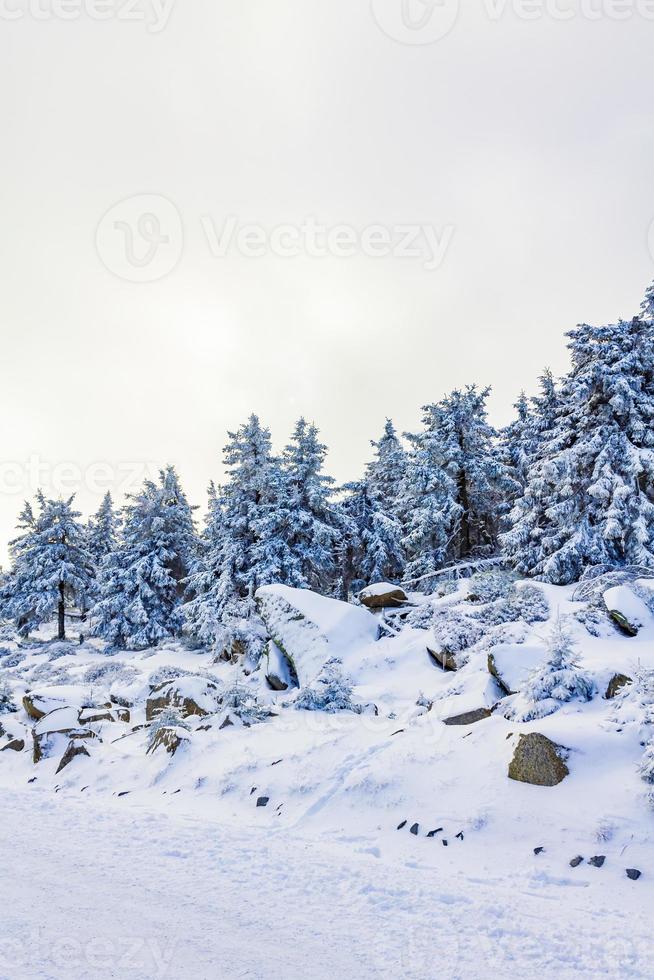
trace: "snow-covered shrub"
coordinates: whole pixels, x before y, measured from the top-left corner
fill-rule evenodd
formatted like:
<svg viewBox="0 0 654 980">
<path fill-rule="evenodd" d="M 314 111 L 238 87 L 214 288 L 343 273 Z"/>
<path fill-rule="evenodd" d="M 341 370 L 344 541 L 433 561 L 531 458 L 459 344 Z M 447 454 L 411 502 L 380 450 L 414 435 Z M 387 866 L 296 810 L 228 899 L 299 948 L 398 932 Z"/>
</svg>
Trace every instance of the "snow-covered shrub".
<svg viewBox="0 0 654 980">
<path fill-rule="evenodd" d="M 548 657 L 541 667 L 534 671 L 509 709 L 510 715 L 517 720 L 528 721 L 543 717 L 552 713 L 560 708 L 561 704 L 574 700 L 587 701 L 591 700 L 595 691 L 595 684 L 591 675 L 579 668 L 575 656 L 575 641 L 564 621 L 559 616 L 555 623 L 547 643 Z"/>
<path fill-rule="evenodd" d="M 270 717 L 270 709 L 262 705 L 255 691 L 236 680 L 233 684 L 225 688 L 220 697 L 220 703 L 222 708 L 235 715 L 248 725 L 263 721 Z"/>
<path fill-rule="evenodd" d="M 163 665 L 151 673 L 147 679 L 147 683 L 152 690 L 169 680 L 174 680 L 183 676 L 194 676 L 191 672 L 181 668 L 170 665 Z"/>
<path fill-rule="evenodd" d="M 138 671 L 133 667 L 121 661 L 111 661 L 106 663 L 95 664 L 89 667 L 86 671 L 83 678 L 84 682 L 88 684 L 94 684 L 101 683 L 110 685 L 115 682 L 128 684 L 134 681 L 138 676 Z"/>
<path fill-rule="evenodd" d="M 3 668 L 13 668 L 18 666 L 26 659 L 26 655 L 18 651 L 15 651 L 8 648 L 0 648 L 0 666 Z"/>
<path fill-rule="evenodd" d="M 436 608 L 432 617 L 431 626 L 436 639 L 443 649 L 450 653 L 457 653 L 467 649 L 480 640 L 484 634 L 484 627 L 480 619 L 475 615 L 459 607 L 445 606 Z"/>
<path fill-rule="evenodd" d="M 0 680 L 0 714 L 4 714 L 13 712 L 17 710 L 16 704 L 13 699 L 13 693 L 11 688 L 7 681 L 3 680 Z"/>
<path fill-rule="evenodd" d="M 334 658 L 328 662 L 312 685 L 302 689 L 293 703 L 293 707 L 299 710 L 322 711 L 329 713 L 335 713 L 341 711 L 350 711 L 360 715 L 362 711 L 362 706 L 355 704 L 352 699 L 353 689 L 349 678 L 343 674 L 341 661 Z"/>
<path fill-rule="evenodd" d="M 475 573 L 469 580 L 468 601 L 479 603 L 485 603 L 492 602 L 505 597 L 512 591 L 516 575 L 503 571 L 495 570 Z"/>
</svg>

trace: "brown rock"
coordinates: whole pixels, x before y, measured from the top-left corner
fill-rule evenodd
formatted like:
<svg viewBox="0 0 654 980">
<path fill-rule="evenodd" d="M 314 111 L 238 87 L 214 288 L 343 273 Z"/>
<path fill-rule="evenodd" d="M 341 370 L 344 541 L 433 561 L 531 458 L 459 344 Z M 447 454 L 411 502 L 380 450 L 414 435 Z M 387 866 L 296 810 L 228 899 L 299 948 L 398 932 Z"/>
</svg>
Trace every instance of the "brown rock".
<svg viewBox="0 0 654 980">
<path fill-rule="evenodd" d="M 160 727 L 154 735 L 147 750 L 147 754 L 153 754 L 158 748 L 163 747 L 170 756 L 175 754 L 185 739 L 181 738 L 175 728 L 167 727 Z"/>
<path fill-rule="evenodd" d="M 71 740 L 62 758 L 56 771 L 57 775 L 72 762 L 75 757 L 82 756 L 90 757 L 90 754 L 84 744 L 79 744 L 79 743 Z"/>
<path fill-rule="evenodd" d="M 492 715 L 492 710 L 487 708 L 481 708 L 444 719 L 444 724 L 448 726 L 465 726 L 474 724 L 487 718 Z"/>
<path fill-rule="evenodd" d="M 192 697 L 182 695 L 177 688 L 176 680 L 167 681 L 153 689 L 151 695 L 146 702 L 146 720 L 151 721 L 165 709 L 171 707 L 176 708 L 182 718 L 193 716 L 204 717 L 211 713 L 198 705 Z M 206 681 L 205 693 L 218 693 L 217 685 L 210 681 Z"/>
<path fill-rule="evenodd" d="M 0 748 L 0 751 L 5 751 L 9 750 L 11 751 L 22 752 L 25 747 L 25 743 L 23 739 L 13 739 Z"/>
<path fill-rule="evenodd" d="M 456 671 L 458 668 L 458 664 L 455 655 L 447 651 L 434 651 L 428 647 L 427 651 L 430 657 L 435 664 L 442 669 L 449 671 Z"/>
<path fill-rule="evenodd" d="M 604 699 L 611 699 L 615 698 L 621 689 L 626 685 L 633 683 L 632 678 L 620 673 L 616 673 L 611 679 L 604 695 Z"/>
<path fill-rule="evenodd" d="M 564 757 L 567 750 L 541 734 L 534 733 L 520 735 L 508 772 L 509 778 L 518 781 L 540 786 L 554 786 L 561 782 L 569 773 Z"/>
<path fill-rule="evenodd" d="M 371 589 L 365 589 L 360 592 L 358 597 L 360 601 L 366 608 L 371 609 L 397 608 L 402 606 L 409 600 L 405 593 L 401 588 L 389 584 L 387 589 L 382 592 Z"/>
</svg>

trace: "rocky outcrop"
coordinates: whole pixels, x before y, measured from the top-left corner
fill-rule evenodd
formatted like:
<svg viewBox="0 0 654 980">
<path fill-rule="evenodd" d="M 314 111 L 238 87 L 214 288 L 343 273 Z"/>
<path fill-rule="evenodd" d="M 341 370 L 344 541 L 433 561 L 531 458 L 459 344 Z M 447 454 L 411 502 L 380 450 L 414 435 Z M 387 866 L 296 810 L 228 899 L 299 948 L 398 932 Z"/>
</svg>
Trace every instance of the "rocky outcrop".
<svg viewBox="0 0 654 980">
<path fill-rule="evenodd" d="M 443 670 L 452 671 L 456 671 L 459 665 L 455 654 L 441 648 L 435 649 L 428 646 L 427 651 L 429 656 L 434 663 Z"/>
<path fill-rule="evenodd" d="M 176 727 L 172 727 L 162 726 L 156 730 L 148 745 L 147 754 L 151 754 L 155 752 L 160 748 L 164 748 L 169 755 L 174 756 L 183 743 L 188 740 L 189 736 L 186 732 Z"/>
<path fill-rule="evenodd" d="M 499 644 L 488 655 L 487 665 L 489 673 L 494 677 L 505 694 L 512 695 L 518 692 L 531 673 L 547 659 L 547 651 L 541 647 L 518 644 Z"/>
<path fill-rule="evenodd" d="M 542 734 L 534 733 L 520 735 L 513 757 L 509 766 L 508 774 L 511 779 L 533 785 L 551 787 L 559 784 L 570 773 L 565 761 L 568 750 L 552 741 Z"/>
<path fill-rule="evenodd" d="M 270 640 L 266 647 L 263 660 L 267 683 L 273 691 L 282 692 L 299 685 L 287 659 L 274 641 Z"/>
<path fill-rule="evenodd" d="M 644 601 L 626 585 L 619 585 L 605 591 L 603 597 L 605 605 L 608 611 L 609 618 L 624 635 L 631 637 L 637 636 L 640 628 L 652 618 Z"/>
<path fill-rule="evenodd" d="M 41 719 L 57 707 L 65 707 L 65 701 L 43 697 L 35 693 L 28 692 L 23 697 L 22 702 L 24 709 L 29 717 L 33 720 L 37 721 Z"/>
<path fill-rule="evenodd" d="M 58 774 L 64 769 L 77 757 L 81 756 L 90 757 L 90 754 L 84 743 L 78 740 L 70 740 L 63 756 L 55 773 Z"/>
<path fill-rule="evenodd" d="M 185 718 L 192 716 L 203 717 L 213 713 L 216 709 L 219 691 L 218 685 L 212 681 L 197 677 L 183 677 L 167 681 L 153 688 L 149 697 L 146 702 L 146 720 L 151 721 L 167 708 L 175 708 L 179 713 L 180 717 Z"/>
<path fill-rule="evenodd" d="M 486 719 L 492 715 L 492 710 L 488 708 L 482 708 L 470 711 L 444 719 L 445 726 L 466 726 L 474 724 Z"/>
<path fill-rule="evenodd" d="M 400 587 L 387 583 L 378 583 L 369 586 L 362 590 L 358 595 L 359 601 L 368 609 L 375 610 L 389 608 L 398 608 L 404 605 L 408 600 L 406 593 Z"/>
<path fill-rule="evenodd" d="M 616 673 L 610 680 L 603 698 L 609 700 L 615 698 L 622 688 L 627 685 L 633 683 L 632 678 L 620 673 Z"/>
<path fill-rule="evenodd" d="M 14 738 L 4 745 L 0 747 L 0 752 L 9 751 L 22 752 L 25 747 L 25 741 L 21 739 Z"/>
</svg>

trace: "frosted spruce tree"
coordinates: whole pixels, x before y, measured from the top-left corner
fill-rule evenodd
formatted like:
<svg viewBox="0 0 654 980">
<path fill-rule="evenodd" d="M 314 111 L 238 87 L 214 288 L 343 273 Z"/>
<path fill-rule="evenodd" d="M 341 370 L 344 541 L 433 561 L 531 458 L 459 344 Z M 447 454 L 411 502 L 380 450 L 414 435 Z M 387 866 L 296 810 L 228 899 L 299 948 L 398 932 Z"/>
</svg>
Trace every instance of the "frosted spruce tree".
<svg viewBox="0 0 654 980">
<path fill-rule="evenodd" d="M 89 519 L 86 533 L 87 547 L 95 563 L 98 567 L 102 560 L 116 547 L 120 523 L 119 518 L 115 510 L 111 493 L 107 492 L 97 512 Z"/>
<path fill-rule="evenodd" d="M 95 635 L 105 639 L 111 647 L 125 649 L 144 649 L 181 634 L 183 623 L 182 603 L 185 595 L 185 581 L 195 560 L 196 540 L 192 510 L 182 490 L 174 467 L 169 467 L 161 472 L 157 482 L 147 481 L 139 494 L 131 496 L 123 510 L 123 528 L 119 546 L 102 561 L 98 583 L 99 597 L 93 612 Z"/>
<path fill-rule="evenodd" d="M 517 485 L 515 490 L 522 489 L 526 485 L 529 466 L 537 447 L 536 423 L 529 401 L 523 390 L 514 406 L 516 413 L 516 417 L 500 434 L 500 448 L 503 459 Z"/>
<path fill-rule="evenodd" d="M 409 560 L 407 579 L 438 569 L 448 562 L 493 554 L 496 549 L 500 520 L 510 494 L 515 492 L 516 484 L 502 458 L 495 432 L 487 420 L 486 403 L 490 390 L 469 386 L 464 391 L 457 390 L 437 404 L 428 405 L 423 410 L 424 432 L 409 437 L 413 447 L 402 492 L 400 505 L 406 531 L 404 544 Z"/>
<path fill-rule="evenodd" d="M 400 499 L 407 470 L 407 455 L 391 420 L 387 420 L 382 438 L 371 443 L 374 450 L 373 460 L 366 467 L 365 480 L 370 507 L 368 519 L 362 529 L 363 545 L 362 574 L 366 584 L 388 580 L 398 582 L 404 577 L 405 557 L 402 543 L 403 530 L 400 512 Z"/>
<path fill-rule="evenodd" d="M 641 307 L 641 317 L 651 323 L 654 322 L 654 281 L 649 287 L 647 291 Z"/>
<path fill-rule="evenodd" d="M 548 656 L 546 660 L 528 679 L 514 705 L 515 717 L 523 721 L 529 721 L 549 715 L 559 709 L 563 703 L 575 700 L 586 702 L 592 699 L 595 689 L 595 685 L 592 676 L 579 668 L 576 658 L 576 646 L 573 636 L 564 620 L 559 615 L 554 624 L 547 643 Z"/>
<path fill-rule="evenodd" d="M 334 480 L 322 472 L 328 448 L 320 442 L 317 428 L 301 418 L 296 425 L 289 443 L 284 450 L 281 462 L 281 478 L 278 477 L 278 506 L 288 521 L 278 528 L 277 537 L 285 536 L 293 559 L 292 575 L 295 581 L 287 583 L 328 593 L 333 584 L 335 573 L 335 557 L 340 525 L 338 510 L 331 499 Z"/>
<path fill-rule="evenodd" d="M 18 528 L 22 533 L 10 545 L 13 566 L 3 588 L 3 615 L 13 621 L 20 635 L 25 637 L 57 614 L 57 639 L 66 640 L 66 608 L 90 592 L 93 581 L 93 563 L 86 546 L 84 529 L 79 520 L 81 515 L 73 509 L 74 496 L 65 500 L 47 500 L 40 491 L 37 495 L 38 514 L 27 503 L 20 516 Z"/>
<path fill-rule="evenodd" d="M 503 537 L 504 548 L 518 571 L 559 585 L 577 581 L 586 567 L 600 563 L 654 566 L 654 323 L 638 317 L 603 327 L 582 325 L 568 335 L 573 369 L 563 381 L 557 417 L 529 471 L 527 486 L 511 512 L 512 527 Z"/>
</svg>

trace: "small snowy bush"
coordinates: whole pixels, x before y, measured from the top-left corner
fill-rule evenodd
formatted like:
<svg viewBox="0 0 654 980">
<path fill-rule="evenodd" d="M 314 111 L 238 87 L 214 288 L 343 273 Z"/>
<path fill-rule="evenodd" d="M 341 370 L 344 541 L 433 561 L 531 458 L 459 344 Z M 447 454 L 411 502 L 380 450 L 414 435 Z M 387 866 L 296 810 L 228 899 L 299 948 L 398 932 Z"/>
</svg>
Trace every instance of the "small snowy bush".
<svg viewBox="0 0 654 980">
<path fill-rule="evenodd" d="M 252 724 L 263 721 L 270 717 L 270 710 L 261 703 L 255 692 L 237 680 L 223 691 L 220 698 L 221 707 L 234 714 L 247 724 Z"/>
<path fill-rule="evenodd" d="M 128 665 L 121 661 L 110 661 L 110 662 L 92 665 L 86 671 L 83 678 L 85 683 L 90 684 L 102 683 L 105 684 L 111 684 L 115 682 L 124 683 L 130 683 L 138 677 L 138 671 L 133 667 Z"/>
<path fill-rule="evenodd" d="M 480 640 L 484 634 L 484 627 L 479 619 L 467 612 L 457 607 L 446 606 L 437 608 L 434 612 L 431 625 L 435 638 L 448 653 L 457 653 L 467 649 Z"/>
<path fill-rule="evenodd" d="M 509 714 L 517 720 L 528 721 L 544 717 L 558 710 L 562 704 L 574 700 L 587 702 L 592 699 L 595 689 L 595 684 L 590 674 L 580 669 L 575 658 L 575 642 L 569 629 L 560 616 L 555 623 L 548 641 L 548 658 L 528 679 L 522 691 L 512 704 Z"/>
<path fill-rule="evenodd" d="M 13 694 L 8 682 L 4 680 L 0 680 L 0 714 L 10 713 L 16 711 L 17 709 L 13 699 Z"/>
<path fill-rule="evenodd" d="M 472 576 L 469 581 L 468 601 L 479 603 L 485 603 L 492 602 L 507 596 L 513 588 L 515 576 L 509 573 L 501 571 L 491 571 L 483 573 L 477 573 Z"/>
<path fill-rule="evenodd" d="M 334 658 L 327 662 L 314 684 L 301 690 L 294 702 L 293 707 L 299 710 L 322 711 L 329 713 L 335 713 L 341 711 L 350 711 L 360 715 L 362 711 L 362 706 L 355 704 L 352 699 L 353 690 L 350 680 L 343 674 L 341 662 Z"/>
</svg>

